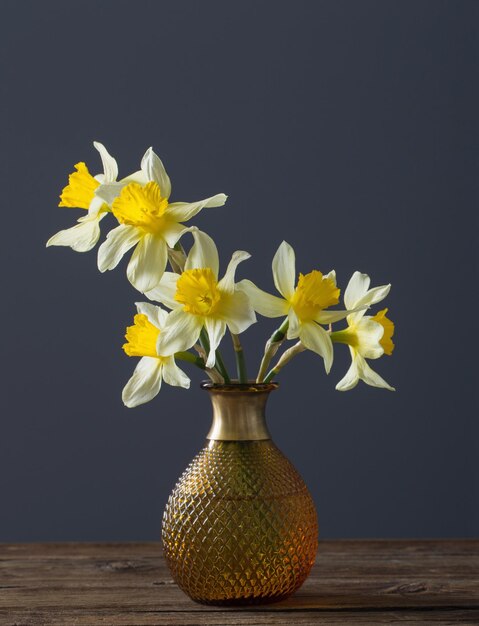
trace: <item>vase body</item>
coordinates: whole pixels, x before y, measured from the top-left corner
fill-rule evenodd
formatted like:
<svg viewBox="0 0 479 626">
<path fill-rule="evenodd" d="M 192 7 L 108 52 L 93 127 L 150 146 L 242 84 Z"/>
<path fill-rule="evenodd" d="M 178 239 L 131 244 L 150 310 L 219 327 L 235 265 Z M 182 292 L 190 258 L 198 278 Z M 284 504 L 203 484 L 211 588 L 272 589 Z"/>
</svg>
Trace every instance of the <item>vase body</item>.
<svg viewBox="0 0 479 626">
<path fill-rule="evenodd" d="M 264 414 L 266 399 L 275 385 L 216 385 L 205 383 L 213 402 L 213 423 L 205 444 L 182 475 L 170 496 L 163 517 L 162 537 L 165 557 L 175 582 L 195 601 L 208 604 L 229 605 L 264 603 L 281 600 L 295 591 L 307 578 L 315 559 L 318 542 L 318 530 L 315 506 L 304 482 L 293 466 L 272 441 L 267 430 Z"/>
</svg>

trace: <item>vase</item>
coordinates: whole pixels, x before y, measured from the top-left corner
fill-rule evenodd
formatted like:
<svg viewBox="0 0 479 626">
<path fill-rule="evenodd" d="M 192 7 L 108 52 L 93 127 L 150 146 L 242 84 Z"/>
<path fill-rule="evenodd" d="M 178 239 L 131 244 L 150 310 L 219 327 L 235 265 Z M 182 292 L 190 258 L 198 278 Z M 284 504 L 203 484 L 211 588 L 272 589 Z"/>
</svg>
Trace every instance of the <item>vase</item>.
<svg viewBox="0 0 479 626">
<path fill-rule="evenodd" d="M 163 516 L 162 535 L 164 554 L 172 576 L 179 587 L 195 601 L 206 604 L 223 605 L 257 604 L 278 601 L 292 594 L 306 579 L 314 563 L 318 544 L 318 525 L 314 503 L 302 478 L 290 462 L 272 441 L 265 421 L 265 407 L 270 391 L 277 389 L 277 384 L 224 384 L 202 383 L 202 388 L 208 392 L 213 406 L 213 421 L 204 446 L 183 473 L 170 496 Z"/>
</svg>

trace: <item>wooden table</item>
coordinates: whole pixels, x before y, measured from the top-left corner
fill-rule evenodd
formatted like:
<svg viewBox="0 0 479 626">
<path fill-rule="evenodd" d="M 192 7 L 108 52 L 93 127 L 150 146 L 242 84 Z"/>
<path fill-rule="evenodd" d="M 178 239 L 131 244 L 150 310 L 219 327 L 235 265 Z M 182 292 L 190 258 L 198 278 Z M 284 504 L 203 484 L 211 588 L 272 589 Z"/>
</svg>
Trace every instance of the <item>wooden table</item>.
<svg viewBox="0 0 479 626">
<path fill-rule="evenodd" d="M 349 540 L 321 542 L 317 562 L 309 579 L 294 596 L 280 603 L 238 610 L 203 606 L 194 603 L 175 586 L 162 558 L 160 545 L 155 543 L 94 544 L 90 543 L 33 544 L 0 544 L 0 624 L 12 626 L 121 625 L 255 625 L 272 624 L 292 626 L 310 624 L 479 624 L 479 540 L 420 541 Z"/>
</svg>

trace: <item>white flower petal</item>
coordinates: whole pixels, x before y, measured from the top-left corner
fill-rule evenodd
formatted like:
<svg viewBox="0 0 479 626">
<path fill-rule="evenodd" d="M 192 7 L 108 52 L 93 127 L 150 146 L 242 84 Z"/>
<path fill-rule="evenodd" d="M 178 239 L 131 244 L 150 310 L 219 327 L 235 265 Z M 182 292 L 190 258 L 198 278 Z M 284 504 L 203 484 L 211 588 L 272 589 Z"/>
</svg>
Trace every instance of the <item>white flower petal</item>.
<svg viewBox="0 0 479 626">
<path fill-rule="evenodd" d="M 135 172 L 120 180 L 119 182 L 124 186 L 132 182 L 142 185 L 144 185 L 150 181 L 143 170 L 139 170 Z"/>
<path fill-rule="evenodd" d="M 163 304 L 171 309 L 173 309 L 183 306 L 175 300 L 176 286 L 179 275 L 172 272 L 165 272 L 157 286 L 151 290 L 146 291 L 145 294 L 149 299 Z"/>
<path fill-rule="evenodd" d="M 237 266 L 243 261 L 248 259 L 252 256 L 248 252 L 244 251 L 235 251 L 233 254 L 226 271 L 225 274 L 218 284 L 218 288 L 224 292 L 233 293 L 235 288 L 235 274 Z"/>
<path fill-rule="evenodd" d="M 196 215 L 204 208 L 211 208 L 223 206 L 227 199 L 227 197 L 224 192 L 200 201 L 190 203 L 178 202 L 169 204 L 165 213 L 168 218 L 178 222 L 183 222 L 187 221 Z"/>
<path fill-rule="evenodd" d="M 71 228 L 60 231 L 51 237 L 47 242 L 46 246 L 67 246 L 78 252 L 86 252 L 92 249 L 96 244 L 100 236 L 100 229 L 99 222 L 103 215 L 98 219 L 84 219 L 88 217 L 81 218 L 77 224 Z"/>
<path fill-rule="evenodd" d="M 384 350 L 380 343 L 384 330 L 383 326 L 369 317 L 364 317 L 353 327 L 356 338 L 357 344 L 353 345 L 355 349 L 363 358 L 376 359 L 380 357 L 384 354 Z"/>
<path fill-rule="evenodd" d="M 151 146 L 146 152 L 141 162 L 141 169 L 145 174 L 148 181 L 154 181 L 159 185 L 161 194 L 162 197 L 168 199 L 171 194 L 171 182 L 161 160 L 155 152 Z"/>
<path fill-rule="evenodd" d="M 205 324 L 209 339 L 210 345 L 210 351 L 206 363 L 206 368 L 213 368 L 216 361 L 216 357 L 215 353 L 226 331 L 226 324 L 223 320 L 210 318 L 205 318 Z"/>
<path fill-rule="evenodd" d="M 351 315 L 353 311 L 347 310 L 322 310 L 315 319 L 315 321 L 321 324 L 331 324 L 346 318 L 347 316 Z"/>
<path fill-rule="evenodd" d="M 300 327 L 300 323 L 298 318 L 293 308 L 290 308 L 288 312 L 288 322 L 287 339 L 296 339 L 299 335 Z"/>
<path fill-rule="evenodd" d="M 336 274 L 335 270 L 332 270 L 327 274 L 322 277 L 325 279 L 333 280 L 332 281 L 336 287 L 337 285 L 336 278 Z"/>
<path fill-rule="evenodd" d="M 135 304 L 137 308 L 138 313 L 142 314 L 147 316 L 148 320 L 155 326 L 159 329 L 162 330 L 167 318 L 168 312 L 155 305 L 151 303 L 137 302 Z"/>
<path fill-rule="evenodd" d="M 132 285 L 141 292 L 145 292 L 154 288 L 160 281 L 167 264 L 167 245 L 162 239 L 150 233 L 142 237 L 131 258 L 127 268 L 127 276 Z"/>
<path fill-rule="evenodd" d="M 157 342 L 157 353 L 163 356 L 172 356 L 177 352 L 187 350 L 193 346 L 198 340 L 203 324 L 203 319 L 198 316 L 184 312 L 182 308 L 178 308 L 170 313 L 163 328 L 163 331 L 159 334 Z"/>
<path fill-rule="evenodd" d="M 200 269 L 211 268 L 216 278 L 218 277 L 219 265 L 219 258 L 216 246 L 212 238 L 205 233 L 197 229 L 191 231 L 195 241 L 190 251 L 186 260 L 185 267 L 186 270 L 193 269 Z"/>
<path fill-rule="evenodd" d="M 379 286 L 369 290 L 356 302 L 354 308 L 362 308 L 358 312 L 352 313 L 348 318 L 349 325 L 357 324 L 364 315 L 369 307 L 383 300 L 389 293 L 391 286 L 392 285 L 388 284 L 387 285 Z"/>
<path fill-rule="evenodd" d="M 221 301 L 221 307 L 219 314 L 226 323 L 232 333 L 239 334 L 243 332 L 256 321 L 256 316 L 249 299 L 247 295 L 238 290 L 231 294 L 224 294 Z"/>
<path fill-rule="evenodd" d="M 98 269 L 101 272 L 115 268 L 125 253 L 135 245 L 140 239 L 142 235 L 142 231 L 136 227 L 122 224 L 109 232 L 105 241 L 103 242 L 98 251 Z"/>
<path fill-rule="evenodd" d="M 295 291 L 295 275 L 296 271 L 295 266 L 295 253 L 292 247 L 285 241 L 283 241 L 278 248 L 273 259 L 272 267 L 274 282 L 277 289 L 286 299 L 290 299 Z"/>
<path fill-rule="evenodd" d="M 100 214 L 92 215 L 88 213 L 77 219 L 77 222 L 80 223 L 89 222 L 100 221 L 109 213 L 105 212 L 103 212 Z"/>
<path fill-rule="evenodd" d="M 373 371 L 362 356 L 356 353 L 355 357 L 356 365 L 358 373 L 359 378 L 364 381 L 368 385 L 381 388 L 385 388 L 391 391 L 395 391 L 395 389 L 388 384 L 380 375 Z"/>
<path fill-rule="evenodd" d="M 190 380 L 188 376 L 178 367 L 173 356 L 168 358 L 163 361 L 163 380 L 168 384 L 174 386 L 178 386 L 189 390 L 190 384 Z"/>
<path fill-rule="evenodd" d="M 274 296 L 260 289 L 253 283 L 249 280 L 245 279 L 236 284 L 236 288 L 244 292 L 248 296 L 255 311 L 266 317 L 270 318 L 283 317 L 287 315 L 290 307 L 289 303 L 285 299 Z"/>
<path fill-rule="evenodd" d="M 118 174 L 118 166 L 116 160 L 110 155 L 105 147 L 102 143 L 94 141 L 93 144 L 98 151 L 102 160 L 104 176 L 104 182 L 108 183 L 116 181 Z"/>
<path fill-rule="evenodd" d="M 320 326 L 314 322 L 309 322 L 300 324 L 299 337 L 301 341 L 306 348 L 315 352 L 323 357 L 326 373 L 329 373 L 332 365 L 334 353 L 333 352 L 333 346 L 329 334 Z"/>
<path fill-rule="evenodd" d="M 97 218 L 101 210 L 105 203 L 100 197 L 95 195 L 91 201 L 88 209 L 88 213 L 87 218 Z"/>
<path fill-rule="evenodd" d="M 371 306 L 383 300 L 388 294 L 392 285 L 388 284 L 370 289 L 366 294 L 356 302 L 355 307 L 362 306 Z"/>
<path fill-rule="evenodd" d="M 163 238 L 166 242 L 169 247 L 173 248 L 182 236 L 183 234 L 192 230 L 192 227 L 187 227 L 182 224 L 174 222 L 168 222 L 163 229 L 161 234 Z"/>
<path fill-rule="evenodd" d="M 370 277 L 366 274 L 357 271 L 353 273 L 344 293 L 344 301 L 347 309 L 351 309 L 355 307 L 357 302 L 366 294 L 370 284 Z"/>
<path fill-rule="evenodd" d="M 136 367 L 132 376 L 124 388 L 122 394 L 122 400 L 127 407 L 132 408 L 151 400 L 157 395 L 161 387 L 163 365 L 159 359 L 152 357 L 142 357 Z"/>
<path fill-rule="evenodd" d="M 336 385 L 336 390 L 341 391 L 347 391 L 353 389 L 357 385 L 359 381 L 359 377 L 355 360 L 354 359 L 354 351 L 351 349 L 352 360 L 351 365 L 346 374 Z"/>
<path fill-rule="evenodd" d="M 160 308 L 162 307 L 157 307 L 157 324 L 156 324 L 160 330 L 165 326 L 169 313 L 169 312 L 164 309 Z"/>
<path fill-rule="evenodd" d="M 114 182 L 110 183 L 106 183 L 101 185 L 95 189 L 95 195 L 110 206 L 111 206 L 114 201 L 120 194 L 123 187 L 128 183 L 122 182 Z"/>
</svg>

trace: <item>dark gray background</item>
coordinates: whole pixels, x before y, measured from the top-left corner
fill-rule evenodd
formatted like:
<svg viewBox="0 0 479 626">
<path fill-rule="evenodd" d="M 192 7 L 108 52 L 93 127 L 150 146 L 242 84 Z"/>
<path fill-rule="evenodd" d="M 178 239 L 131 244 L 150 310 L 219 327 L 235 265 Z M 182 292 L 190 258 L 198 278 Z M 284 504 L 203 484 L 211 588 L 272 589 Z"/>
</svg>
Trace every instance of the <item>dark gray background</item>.
<svg viewBox="0 0 479 626">
<path fill-rule="evenodd" d="M 138 296 L 125 278 L 125 264 L 103 276 L 96 270 L 96 252 L 81 255 L 62 248 L 44 249 L 47 237 L 76 220 L 82 211 L 57 208 L 58 196 L 74 163 L 84 159 L 95 173 L 101 169 L 91 141 L 101 140 L 119 160 L 122 176 L 134 170 L 149 144 L 162 156 L 173 181 L 175 200 L 195 200 L 223 191 L 230 195 L 227 207 L 204 212 L 195 222 L 218 240 L 223 267 L 234 249 L 246 249 L 254 255 L 238 272 L 272 290 L 270 260 L 283 237 L 296 247 L 299 271 L 335 269 L 343 289 L 355 269 L 371 274 L 374 285 L 393 282 L 387 304 L 397 325 L 396 354 L 371 364 L 399 390 L 395 394 L 361 385 L 344 395 L 333 389 L 348 367 L 349 353 L 339 345 L 331 375 L 326 378 L 321 360 L 308 352 L 291 364 L 269 406 L 269 421 L 275 440 L 302 473 L 318 505 L 322 537 L 444 537 L 478 535 L 477 274 L 474 268 L 477 234 L 477 123 L 478 1 L 248 1 L 3 1 L 0 34 L 2 66 L 1 92 L 2 314 L 2 415 L 0 423 L 0 540 L 129 540 L 158 538 L 162 510 L 176 479 L 203 442 L 211 418 L 208 398 L 197 388 L 201 375 L 193 370 L 191 391 L 166 388 L 154 402 L 131 411 L 121 405 L 121 390 L 136 364 L 121 351 L 125 326 L 130 323 Z M 256 364 L 274 321 L 263 320 L 243 336 L 249 359 Z"/>
</svg>

